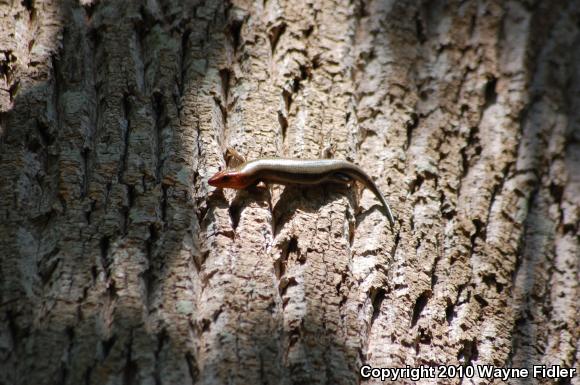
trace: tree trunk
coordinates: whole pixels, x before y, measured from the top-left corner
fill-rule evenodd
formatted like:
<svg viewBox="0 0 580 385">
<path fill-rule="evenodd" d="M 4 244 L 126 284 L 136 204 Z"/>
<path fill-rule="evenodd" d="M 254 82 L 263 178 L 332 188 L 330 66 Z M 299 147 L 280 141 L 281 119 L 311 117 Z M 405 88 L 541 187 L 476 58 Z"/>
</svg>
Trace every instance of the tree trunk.
<svg viewBox="0 0 580 385">
<path fill-rule="evenodd" d="M 0 2 L 0 384 L 336 384 L 381 383 L 358 373 L 363 364 L 374 368 L 464 365 L 527 368 L 538 365 L 580 368 L 580 2 L 469 1 L 241 1 L 34 1 Z M 326 185 L 305 188 L 272 186 L 265 192 L 213 189 L 206 180 L 225 165 L 223 151 L 229 145 L 249 159 L 265 156 L 318 158 L 330 144 L 335 147 L 334 157 L 351 160 L 369 173 L 388 199 L 398 221 L 392 229 L 371 192 Z M 422 378 L 417 383 L 503 383 L 478 373 L 462 378 L 449 372 L 451 379 Z M 558 379 L 529 377 L 511 383 L 556 383 Z M 580 384 L 578 375 L 558 382 Z"/>
</svg>

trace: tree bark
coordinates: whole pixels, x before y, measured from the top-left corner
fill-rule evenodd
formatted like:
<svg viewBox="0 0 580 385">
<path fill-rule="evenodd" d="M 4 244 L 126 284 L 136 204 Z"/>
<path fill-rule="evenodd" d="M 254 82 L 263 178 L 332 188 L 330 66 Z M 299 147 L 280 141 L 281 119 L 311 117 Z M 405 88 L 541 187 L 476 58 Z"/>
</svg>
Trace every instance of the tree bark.
<svg viewBox="0 0 580 385">
<path fill-rule="evenodd" d="M 580 3 L 576 1 L 296 1 L 60 1 L 0 1 L 0 384 L 349 384 L 382 382 L 361 377 L 360 366 L 384 367 L 463 365 L 529 368 L 540 365 L 580 368 Z M 326 185 L 311 188 L 271 186 L 267 192 L 216 190 L 206 180 L 225 165 L 223 151 L 229 145 L 249 159 L 265 156 L 318 158 L 330 144 L 335 147 L 334 157 L 351 160 L 367 171 L 385 194 L 398 220 L 392 229 L 371 192 Z M 397 383 L 504 383 L 475 374 L 472 378 L 401 380 Z M 576 377 L 511 379 L 510 383 L 580 383 Z"/>
</svg>

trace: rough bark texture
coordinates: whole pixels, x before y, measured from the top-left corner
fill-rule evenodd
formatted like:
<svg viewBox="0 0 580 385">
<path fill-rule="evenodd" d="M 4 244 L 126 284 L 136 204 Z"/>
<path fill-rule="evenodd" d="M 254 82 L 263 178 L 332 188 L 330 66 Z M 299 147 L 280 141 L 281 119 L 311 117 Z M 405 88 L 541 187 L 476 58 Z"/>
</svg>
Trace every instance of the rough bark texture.
<svg viewBox="0 0 580 385">
<path fill-rule="evenodd" d="M 362 364 L 383 367 L 454 364 L 530 366 L 535 363 L 579 368 L 580 298 L 580 5 L 578 1 L 303 1 L 287 0 L 95 2 L 3 1 L 0 9 L 0 384 L 352 384 L 364 382 L 357 371 Z M 317 158 L 328 144 L 336 145 L 335 157 L 350 159 L 366 169 L 389 199 L 399 222 L 392 230 L 368 190 L 358 199 L 354 192 L 328 185 L 314 188 L 274 187 L 268 193 L 220 191 L 207 186 L 207 178 L 224 166 L 222 152 L 228 144 L 250 159 L 263 155 Z M 497 383 L 501 380 L 454 378 L 446 383 Z M 523 379 L 512 383 L 550 383 L 554 381 Z M 580 384 L 579 376 L 559 382 Z"/>
</svg>

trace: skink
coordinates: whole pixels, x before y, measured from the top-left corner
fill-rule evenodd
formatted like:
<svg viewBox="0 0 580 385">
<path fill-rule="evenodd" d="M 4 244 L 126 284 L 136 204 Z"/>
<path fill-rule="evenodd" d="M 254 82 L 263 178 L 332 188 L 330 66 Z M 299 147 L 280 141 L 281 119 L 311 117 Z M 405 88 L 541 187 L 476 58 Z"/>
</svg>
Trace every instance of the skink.
<svg viewBox="0 0 580 385">
<path fill-rule="evenodd" d="M 286 185 L 291 184 L 313 185 L 323 183 L 331 183 L 350 184 L 356 180 L 372 191 L 385 208 L 390 225 L 394 226 L 394 218 L 390 208 L 383 195 L 368 175 L 359 167 L 347 161 L 331 159 L 310 160 L 275 158 L 264 158 L 243 163 L 234 169 L 224 170 L 217 173 L 208 180 L 209 184 L 215 187 L 238 189 L 244 189 L 260 182 Z"/>
</svg>

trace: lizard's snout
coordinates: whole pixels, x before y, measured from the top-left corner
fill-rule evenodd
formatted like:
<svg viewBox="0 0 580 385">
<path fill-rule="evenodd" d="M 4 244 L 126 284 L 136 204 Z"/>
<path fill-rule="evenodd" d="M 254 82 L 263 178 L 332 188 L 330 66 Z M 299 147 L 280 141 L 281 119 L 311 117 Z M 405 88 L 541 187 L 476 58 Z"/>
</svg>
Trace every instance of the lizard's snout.
<svg viewBox="0 0 580 385">
<path fill-rule="evenodd" d="M 218 187 L 219 185 L 219 181 L 221 176 L 221 172 L 218 172 L 208 179 L 208 184 L 214 187 Z"/>
</svg>

